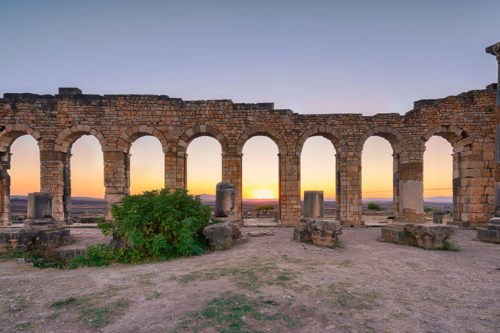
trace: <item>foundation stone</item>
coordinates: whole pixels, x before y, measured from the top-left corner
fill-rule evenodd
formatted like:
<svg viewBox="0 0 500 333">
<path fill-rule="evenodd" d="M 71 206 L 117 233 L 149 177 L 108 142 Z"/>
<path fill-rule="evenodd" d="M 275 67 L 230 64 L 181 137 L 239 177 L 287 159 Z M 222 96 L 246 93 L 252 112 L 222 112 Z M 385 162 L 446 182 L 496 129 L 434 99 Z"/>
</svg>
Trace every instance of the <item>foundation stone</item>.
<svg viewBox="0 0 500 333">
<path fill-rule="evenodd" d="M 457 227 L 444 225 L 424 224 L 413 224 L 410 223 L 406 224 L 397 224 L 384 227 L 381 230 L 382 237 L 385 241 L 403 245 L 419 246 L 425 249 L 443 249 L 447 240 L 456 232 Z"/>
<path fill-rule="evenodd" d="M 322 247 L 334 247 L 339 245 L 339 237 L 342 232 L 342 228 L 340 224 L 335 221 L 322 219 L 318 219 L 302 218 L 300 224 L 294 228 L 294 240 L 302 242 L 312 242 L 314 245 Z"/>
<path fill-rule="evenodd" d="M 225 250 L 229 248 L 235 244 L 241 237 L 241 232 L 238 226 L 235 222 L 225 222 L 213 224 L 208 226 L 203 229 L 203 233 L 209 242 L 209 246 L 211 250 Z"/>
<path fill-rule="evenodd" d="M 500 243 L 500 218 L 494 218 L 490 220 L 490 222 L 486 228 L 478 228 L 477 231 L 477 239 L 484 242 L 499 243 Z"/>
</svg>

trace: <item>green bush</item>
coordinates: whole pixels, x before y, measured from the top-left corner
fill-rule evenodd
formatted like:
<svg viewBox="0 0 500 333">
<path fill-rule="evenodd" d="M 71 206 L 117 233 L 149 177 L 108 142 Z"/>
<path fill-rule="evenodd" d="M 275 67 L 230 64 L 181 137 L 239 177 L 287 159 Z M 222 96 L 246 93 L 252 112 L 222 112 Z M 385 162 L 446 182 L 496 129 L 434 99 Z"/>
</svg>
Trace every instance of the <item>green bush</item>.
<svg viewBox="0 0 500 333">
<path fill-rule="evenodd" d="M 378 204 L 373 202 L 369 202 L 368 205 L 368 209 L 371 210 L 375 210 L 380 211 L 381 209 L 381 208 Z"/>
<path fill-rule="evenodd" d="M 275 209 L 274 205 L 270 204 L 268 205 L 262 205 L 255 208 L 256 211 L 270 210 L 274 210 Z"/>
<path fill-rule="evenodd" d="M 429 207 L 424 206 L 424 212 L 431 212 L 435 209 Z"/>
<path fill-rule="evenodd" d="M 167 188 L 124 197 L 119 205 L 112 205 L 112 212 L 115 222 L 100 222 L 99 227 L 105 236 L 111 235 L 126 244 L 126 248 L 116 249 L 104 244 L 88 247 L 86 255 L 78 257 L 71 266 L 76 267 L 85 265 L 98 266 L 108 265 L 114 262 L 128 263 L 155 260 L 163 260 L 183 255 L 187 256 L 205 253 L 206 245 L 206 240 L 202 232 L 204 227 L 211 223 L 211 210 L 209 206 L 204 206 L 198 196 L 188 195 L 185 189 L 176 189 L 172 194 Z"/>
</svg>

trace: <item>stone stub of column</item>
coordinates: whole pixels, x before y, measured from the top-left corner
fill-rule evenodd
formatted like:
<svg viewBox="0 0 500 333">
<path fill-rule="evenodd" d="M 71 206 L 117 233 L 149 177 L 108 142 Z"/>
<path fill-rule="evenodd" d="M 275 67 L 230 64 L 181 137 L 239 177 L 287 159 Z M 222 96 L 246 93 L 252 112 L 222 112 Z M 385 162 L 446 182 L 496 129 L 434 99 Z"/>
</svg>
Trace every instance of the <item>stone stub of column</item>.
<svg viewBox="0 0 500 333">
<path fill-rule="evenodd" d="M 52 195 L 47 192 L 35 192 L 28 194 L 27 217 L 24 221 L 25 227 L 56 227 L 56 223 L 52 215 Z"/>
<path fill-rule="evenodd" d="M 30 219 L 34 219 L 52 217 L 52 195 L 47 192 L 35 192 L 28 194 L 27 217 Z"/>
<path fill-rule="evenodd" d="M 304 191 L 304 208 L 303 213 L 304 217 L 309 217 L 313 218 L 318 217 L 324 217 L 324 204 L 323 191 Z"/>
<path fill-rule="evenodd" d="M 224 181 L 218 183 L 216 187 L 216 196 L 215 217 L 228 217 L 232 216 L 235 212 L 235 201 L 236 193 L 234 185 Z"/>
</svg>

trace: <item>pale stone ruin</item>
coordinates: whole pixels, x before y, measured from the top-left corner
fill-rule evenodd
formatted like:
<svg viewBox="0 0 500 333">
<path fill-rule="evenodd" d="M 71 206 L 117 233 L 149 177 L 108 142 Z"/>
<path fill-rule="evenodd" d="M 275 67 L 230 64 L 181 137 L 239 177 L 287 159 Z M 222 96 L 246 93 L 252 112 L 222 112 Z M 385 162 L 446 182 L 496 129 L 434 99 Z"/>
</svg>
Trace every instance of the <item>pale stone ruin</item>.
<svg viewBox="0 0 500 333">
<path fill-rule="evenodd" d="M 215 217 L 230 217 L 235 215 L 235 187 L 227 182 L 219 182 L 216 187 L 216 196 Z"/>
<path fill-rule="evenodd" d="M 304 201 L 303 216 L 311 218 L 320 217 L 324 217 L 324 206 L 323 191 L 304 191 Z"/>
<path fill-rule="evenodd" d="M 278 220 L 281 225 L 296 226 L 301 223 L 300 157 L 305 141 L 311 136 L 323 136 L 332 142 L 336 151 L 336 221 L 343 226 L 362 227 L 361 158 L 364 143 L 370 136 L 379 136 L 389 140 L 393 150 L 393 198 L 394 226 L 400 227 L 406 225 L 406 230 L 415 230 L 407 224 L 420 224 L 425 223 L 423 201 L 423 157 L 427 140 L 436 135 L 445 138 L 453 147 L 453 224 L 462 227 L 484 227 L 493 219 L 486 230 L 493 230 L 490 241 L 498 241 L 498 221 L 500 216 L 500 94 L 497 84 L 492 84 L 481 90 L 474 90 L 439 99 L 416 101 L 412 110 L 402 115 L 396 113 L 367 116 L 360 114 L 299 114 L 287 109 L 275 109 L 273 103 L 235 103 L 230 100 L 212 100 L 188 101 L 163 95 L 89 95 L 76 88 L 60 88 L 57 95 L 39 95 L 27 93 L 5 93 L 0 100 L 0 221 L 7 229 L 11 225 L 10 204 L 10 151 L 12 143 L 22 135 L 30 135 L 37 141 L 40 152 L 40 189 L 52 195 L 52 215 L 57 225 L 63 227 L 71 222 L 71 171 L 70 160 L 72 144 L 83 135 L 92 135 L 99 141 L 103 152 L 105 196 L 108 209 L 107 219 L 112 219 L 110 207 L 130 192 L 130 146 L 140 136 L 153 135 L 161 142 L 165 158 L 165 188 L 186 188 L 186 150 L 192 140 L 201 136 L 209 136 L 217 139 L 222 148 L 222 181 L 234 185 L 234 209 L 228 212 L 229 203 L 225 201 L 219 208 L 237 223 L 242 223 L 242 152 L 244 144 L 255 135 L 269 136 L 276 144 L 279 152 L 279 191 Z M 485 49 L 495 56 L 500 64 L 500 42 Z"/>
<path fill-rule="evenodd" d="M 70 239 L 70 230 L 65 227 L 58 227 L 55 222 L 52 216 L 52 198 L 50 193 L 42 192 L 37 192 L 28 194 L 28 216 L 24 221 L 24 228 L 0 228 L 0 254 L 15 253 L 30 251 L 46 251 L 51 250 L 69 243 Z"/>
</svg>

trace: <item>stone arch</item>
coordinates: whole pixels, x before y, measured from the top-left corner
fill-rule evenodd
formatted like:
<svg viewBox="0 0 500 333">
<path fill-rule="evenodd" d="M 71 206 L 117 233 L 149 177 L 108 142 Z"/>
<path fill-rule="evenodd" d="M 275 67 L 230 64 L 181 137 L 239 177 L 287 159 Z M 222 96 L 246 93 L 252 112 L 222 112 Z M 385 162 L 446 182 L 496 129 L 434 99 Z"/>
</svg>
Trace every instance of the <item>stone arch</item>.
<svg viewBox="0 0 500 333">
<path fill-rule="evenodd" d="M 99 141 L 101 148 L 103 152 L 108 150 L 108 146 L 106 141 L 103 135 L 99 132 L 93 128 L 87 125 L 77 125 L 65 129 L 61 132 L 60 132 L 55 141 L 54 148 L 55 151 L 59 151 L 64 153 L 68 153 L 73 143 L 78 140 L 81 136 L 86 135 L 90 135 L 95 137 Z"/>
<path fill-rule="evenodd" d="M 209 136 L 217 140 L 221 146 L 223 153 L 227 152 L 227 148 L 228 144 L 227 139 L 224 134 L 215 128 L 205 125 L 195 125 L 184 132 L 180 137 L 178 143 L 178 148 L 185 152 L 191 141 L 198 137 L 205 136 Z"/>
<path fill-rule="evenodd" d="M 12 124 L 6 126 L 0 133 L 0 152 L 7 152 L 14 141 L 21 136 L 26 135 L 31 135 L 38 143 L 40 146 L 41 135 L 36 131 L 29 127 L 25 125 L 17 124 Z"/>
<path fill-rule="evenodd" d="M 336 151 L 338 151 L 343 144 L 334 133 L 333 127 L 319 126 L 308 130 L 301 135 L 297 141 L 295 149 L 297 156 L 300 156 L 304 145 L 307 139 L 314 136 L 321 136 L 331 141 Z"/>
<path fill-rule="evenodd" d="M 430 128 L 421 138 L 420 141 L 420 150 L 425 152 L 426 146 L 426 142 L 433 136 L 439 136 L 445 139 L 455 148 L 466 145 L 472 143 L 472 138 L 468 136 L 466 132 L 459 128 L 455 125 L 451 125 L 445 126 L 441 125 Z"/>
<path fill-rule="evenodd" d="M 273 128 L 266 126 L 261 127 L 245 128 L 244 129 L 238 139 L 236 146 L 236 150 L 237 154 L 242 154 L 244 144 L 251 138 L 255 136 L 259 136 L 260 135 L 268 137 L 274 141 L 278 147 L 279 154 L 287 154 L 288 150 L 284 139 L 280 133 Z"/>
<path fill-rule="evenodd" d="M 389 141 L 393 149 L 394 153 L 401 153 L 406 151 L 407 143 L 403 136 L 396 128 L 388 126 L 377 126 L 369 129 L 359 138 L 357 146 L 357 151 L 362 152 L 364 144 L 369 137 L 374 136 L 379 136 Z"/>
<path fill-rule="evenodd" d="M 168 150 L 168 145 L 167 140 L 165 136 L 162 132 L 155 128 L 148 126 L 142 125 L 140 126 L 134 126 L 129 128 L 120 135 L 118 142 L 118 149 L 126 153 L 130 151 L 131 144 L 137 139 L 143 136 L 153 136 L 159 140 L 162 146 L 163 151 L 165 154 Z"/>
</svg>

